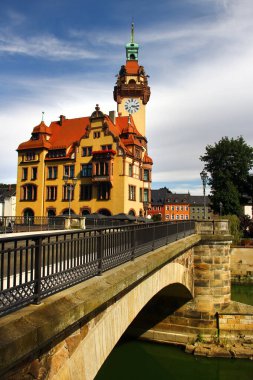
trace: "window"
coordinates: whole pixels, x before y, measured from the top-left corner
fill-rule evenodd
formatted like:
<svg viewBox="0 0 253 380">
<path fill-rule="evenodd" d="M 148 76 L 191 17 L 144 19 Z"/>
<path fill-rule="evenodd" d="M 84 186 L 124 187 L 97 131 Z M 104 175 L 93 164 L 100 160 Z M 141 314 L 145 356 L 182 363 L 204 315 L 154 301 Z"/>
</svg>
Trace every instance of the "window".
<svg viewBox="0 0 253 380">
<path fill-rule="evenodd" d="M 136 199 L 136 187 L 131 185 L 129 185 L 129 200 L 131 200 L 135 201 Z"/>
<path fill-rule="evenodd" d="M 178 220 L 179 219 L 179 215 L 176 215 L 176 219 Z"/>
<path fill-rule="evenodd" d="M 182 215 L 180 217 L 182 221 L 184 219 L 184 215 Z"/>
<path fill-rule="evenodd" d="M 166 211 L 170 210 L 169 209 L 169 206 L 166 206 Z"/>
<path fill-rule="evenodd" d="M 185 210 L 188 211 L 189 207 L 187 206 L 186 205 Z"/>
<path fill-rule="evenodd" d="M 63 188 L 63 201 L 70 201 L 68 200 L 72 201 L 74 198 L 74 186 L 70 184 L 68 185 L 64 185 Z"/>
<path fill-rule="evenodd" d="M 92 164 L 85 164 L 81 165 L 81 177 L 91 177 L 92 175 Z"/>
<path fill-rule="evenodd" d="M 24 201 L 35 201 L 37 198 L 37 187 L 34 185 L 29 184 L 21 187 L 21 200 Z"/>
<path fill-rule="evenodd" d="M 144 189 L 144 193 L 143 200 L 145 202 L 149 202 L 149 190 L 148 189 Z M 159 211 L 161 209 L 159 206 Z"/>
<path fill-rule="evenodd" d="M 47 186 L 47 201 L 55 201 L 57 198 L 57 186 Z"/>
<path fill-rule="evenodd" d="M 102 145 L 101 148 L 103 150 L 112 150 L 112 144 L 107 144 L 109 145 Z"/>
<path fill-rule="evenodd" d="M 100 200 L 109 200 L 110 198 L 110 184 L 108 183 L 100 183 L 98 186 L 97 199 Z"/>
<path fill-rule="evenodd" d="M 141 158 L 141 152 L 139 148 L 135 148 L 135 153 L 137 158 Z"/>
<path fill-rule="evenodd" d="M 179 206 L 176 206 L 176 211 L 179 211 Z"/>
<path fill-rule="evenodd" d="M 56 179 L 57 177 L 57 173 L 58 172 L 57 168 L 58 170 L 57 166 L 49 166 L 48 169 L 48 179 Z"/>
<path fill-rule="evenodd" d="M 92 185 L 86 185 L 82 184 L 81 186 L 80 184 L 80 201 L 87 201 L 92 199 Z"/>
<path fill-rule="evenodd" d="M 84 157 L 93 155 L 92 154 L 92 147 L 90 146 L 86 147 L 82 147 L 82 156 Z"/>
<path fill-rule="evenodd" d="M 174 220 L 174 213 L 171 217 L 172 220 Z"/>
<path fill-rule="evenodd" d="M 27 180 L 28 174 L 28 168 L 22 168 L 22 180 Z"/>
<path fill-rule="evenodd" d="M 66 155 L 66 150 L 64 149 L 58 149 L 56 150 L 52 150 L 48 152 L 48 158 L 54 158 L 65 157 Z"/>
<path fill-rule="evenodd" d="M 129 164 L 129 176 L 132 177 L 133 175 L 133 164 Z"/>
<path fill-rule="evenodd" d="M 168 215 L 166 215 L 165 218 L 168 219 L 171 217 Z"/>
<path fill-rule="evenodd" d="M 148 169 L 144 169 L 143 178 L 144 181 L 149 181 L 149 170 Z"/>
<path fill-rule="evenodd" d="M 35 153 L 33 152 L 27 152 L 26 155 L 26 161 L 30 161 L 35 160 Z"/>
<path fill-rule="evenodd" d="M 36 180 L 37 178 L 37 167 L 32 167 L 32 171 L 31 180 Z"/>
<path fill-rule="evenodd" d="M 171 206 L 171 210 L 174 211 L 174 206 Z"/>
<path fill-rule="evenodd" d="M 101 161 L 103 162 L 97 162 L 95 165 L 95 173 L 93 173 L 97 176 L 108 176 L 109 174 L 109 163 L 107 162 Z"/>
<path fill-rule="evenodd" d="M 183 211 L 184 207 L 182 206 L 180 206 L 180 210 Z"/>
<path fill-rule="evenodd" d="M 187 221 L 189 219 L 188 215 L 186 215 L 185 218 Z"/>
<path fill-rule="evenodd" d="M 70 178 L 73 178 L 74 176 L 74 165 L 65 165 L 64 168 L 64 176 L 66 176 Z"/>
<path fill-rule="evenodd" d="M 93 138 L 96 139 L 96 138 L 100 138 L 100 132 L 94 132 L 93 134 Z"/>
</svg>

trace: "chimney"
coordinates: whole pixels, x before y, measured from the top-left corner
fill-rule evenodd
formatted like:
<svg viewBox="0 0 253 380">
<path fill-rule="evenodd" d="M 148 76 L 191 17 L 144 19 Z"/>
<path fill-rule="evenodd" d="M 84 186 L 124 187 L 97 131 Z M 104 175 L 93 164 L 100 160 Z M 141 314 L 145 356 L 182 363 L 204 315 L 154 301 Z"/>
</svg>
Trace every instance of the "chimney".
<svg viewBox="0 0 253 380">
<path fill-rule="evenodd" d="M 114 124 L 115 124 L 115 111 L 109 111 L 109 117 Z"/>
<path fill-rule="evenodd" d="M 64 115 L 61 115 L 59 116 L 60 120 L 60 125 L 62 126 L 64 120 L 66 120 L 66 117 Z"/>
</svg>

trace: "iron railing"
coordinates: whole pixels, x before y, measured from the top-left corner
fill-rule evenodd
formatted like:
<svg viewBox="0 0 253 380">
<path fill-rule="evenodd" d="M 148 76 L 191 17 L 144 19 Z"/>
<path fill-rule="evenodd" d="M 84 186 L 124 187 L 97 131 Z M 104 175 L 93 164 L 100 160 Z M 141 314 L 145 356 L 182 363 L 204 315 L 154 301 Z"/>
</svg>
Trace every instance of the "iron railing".
<svg viewBox="0 0 253 380">
<path fill-rule="evenodd" d="M 48 217 L 36 216 L 38 217 L 32 216 L 0 216 L 0 234 L 5 233 L 11 233 L 39 231 L 52 230 L 64 229 L 64 217 Z"/>
<path fill-rule="evenodd" d="M 161 222 L 146 224 L 135 224 L 127 226 L 123 226 L 85 230 L 78 230 L 58 232 L 46 232 L 15 237 L 0 237 L 0 315 L 4 315 L 31 303 L 40 303 L 41 299 L 81 282 L 96 275 L 100 275 L 105 271 L 135 258 L 157 248 L 188 235 L 194 233 L 194 222 L 188 221 L 175 223 Z"/>
</svg>

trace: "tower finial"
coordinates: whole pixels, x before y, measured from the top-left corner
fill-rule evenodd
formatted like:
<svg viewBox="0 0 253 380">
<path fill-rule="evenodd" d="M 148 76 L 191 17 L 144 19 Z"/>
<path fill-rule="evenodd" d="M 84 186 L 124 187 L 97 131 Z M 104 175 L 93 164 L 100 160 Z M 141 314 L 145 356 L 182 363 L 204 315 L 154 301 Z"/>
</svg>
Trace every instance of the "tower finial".
<svg viewBox="0 0 253 380">
<path fill-rule="evenodd" d="M 134 43 L 134 23 L 132 19 L 131 30 L 131 43 Z"/>
<path fill-rule="evenodd" d="M 42 122 L 44 122 L 44 113 L 46 112 L 42 111 Z"/>
</svg>

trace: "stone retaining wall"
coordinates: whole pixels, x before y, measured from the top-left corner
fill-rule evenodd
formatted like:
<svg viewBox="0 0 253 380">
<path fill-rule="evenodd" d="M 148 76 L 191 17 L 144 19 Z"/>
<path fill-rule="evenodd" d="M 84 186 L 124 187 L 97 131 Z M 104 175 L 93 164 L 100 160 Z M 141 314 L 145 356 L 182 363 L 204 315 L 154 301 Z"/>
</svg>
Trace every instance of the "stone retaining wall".
<svg viewBox="0 0 253 380">
<path fill-rule="evenodd" d="M 232 283 L 242 283 L 244 282 L 249 283 L 253 283 L 253 247 L 232 247 L 231 250 L 231 277 Z"/>
</svg>

